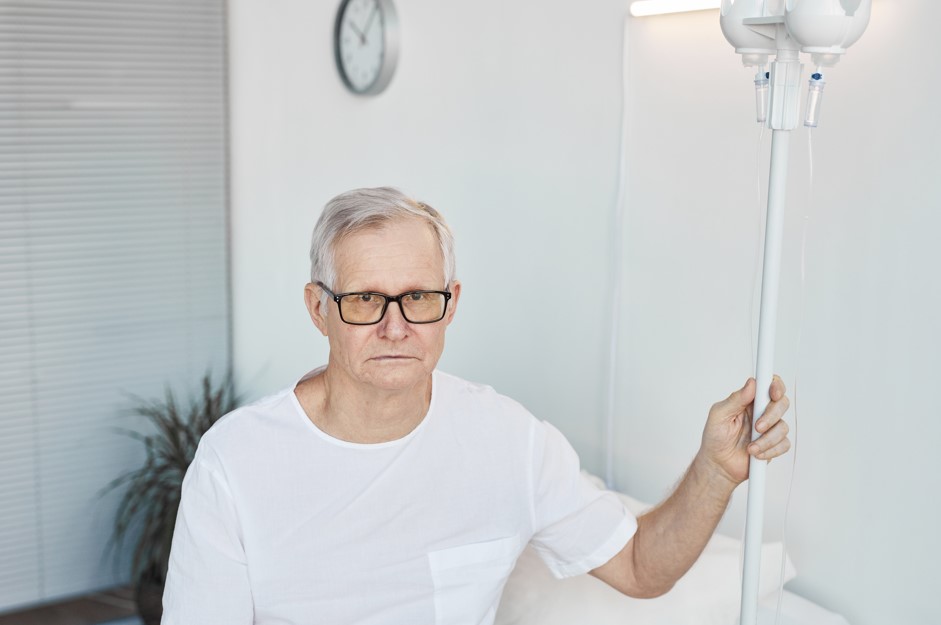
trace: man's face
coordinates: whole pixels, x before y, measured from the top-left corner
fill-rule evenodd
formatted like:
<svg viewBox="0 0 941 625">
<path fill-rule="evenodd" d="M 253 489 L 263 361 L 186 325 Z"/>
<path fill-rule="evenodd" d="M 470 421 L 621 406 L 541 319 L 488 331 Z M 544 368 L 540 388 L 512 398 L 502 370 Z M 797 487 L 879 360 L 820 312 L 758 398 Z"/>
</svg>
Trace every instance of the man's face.
<svg viewBox="0 0 941 625">
<path fill-rule="evenodd" d="M 330 342 L 330 365 L 356 384 L 387 390 L 406 390 L 426 380 L 436 366 L 444 347 L 445 330 L 453 318 L 460 292 L 460 283 L 451 284 L 452 295 L 445 318 L 436 323 L 412 324 L 405 320 L 398 305 L 391 301 L 382 320 L 378 324 L 362 326 L 346 324 L 341 319 L 335 302 L 328 298 L 326 311 L 321 308 L 319 287 L 308 284 L 304 292 L 312 320 Z M 413 290 L 445 290 L 442 254 L 431 227 L 415 218 L 395 221 L 380 228 L 364 230 L 344 238 L 338 243 L 335 256 L 337 284 L 326 286 L 336 293 L 368 291 L 394 295 Z"/>
</svg>

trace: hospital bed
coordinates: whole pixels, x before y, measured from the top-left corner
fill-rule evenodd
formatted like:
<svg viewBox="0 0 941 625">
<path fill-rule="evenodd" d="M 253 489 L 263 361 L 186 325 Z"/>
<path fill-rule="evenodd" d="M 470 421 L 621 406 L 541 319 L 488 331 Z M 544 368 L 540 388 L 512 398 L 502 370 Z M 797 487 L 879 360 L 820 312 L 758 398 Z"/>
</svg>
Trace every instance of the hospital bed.
<svg viewBox="0 0 941 625">
<path fill-rule="evenodd" d="M 741 589 L 741 541 L 717 534 L 711 539 L 700 558 L 669 593 L 654 599 L 636 599 L 624 596 L 588 574 L 562 580 L 555 579 L 533 549 L 528 546 L 520 557 L 506 585 L 494 625 L 736 625 L 739 617 Z M 769 542 L 762 548 L 758 625 L 774 625 L 781 573 L 782 544 Z M 776 625 L 850 625 L 847 619 L 785 589 L 781 599 L 781 614 Z M 619 493 L 627 508 L 638 515 L 651 506 Z M 794 567 L 787 558 L 784 570 L 785 582 L 797 576 Z M 585 474 L 592 481 L 601 485 L 601 479 Z"/>
</svg>

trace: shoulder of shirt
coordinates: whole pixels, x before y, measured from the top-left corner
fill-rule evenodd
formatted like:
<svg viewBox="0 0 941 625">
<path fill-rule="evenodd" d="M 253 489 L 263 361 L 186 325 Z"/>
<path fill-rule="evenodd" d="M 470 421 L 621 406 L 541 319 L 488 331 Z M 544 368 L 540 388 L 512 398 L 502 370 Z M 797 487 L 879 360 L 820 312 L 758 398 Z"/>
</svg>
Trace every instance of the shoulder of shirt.
<svg viewBox="0 0 941 625">
<path fill-rule="evenodd" d="M 491 408 L 496 409 L 496 413 L 504 417 L 512 417 L 528 422 L 537 420 L 519 401 L 497 392 L 492 386 L 469 381 L 454 375 L 437 370 L 438 382 L 441 394 L 452 399 L 458 398 L 463 402 L 472 402 L 482 409 Z"/>
<path fill-rule="evenodd" d="M 448 373 L 436 371 L 440 384 L 446 388 L 445 392 L 465 402 L 469 400 L 482 410 L 475 411 L 475 418 L 490 415 L 498 416 L 504 425 L 509 425 L 509 422 L 515 423 L 517 427 L 527 428 L 535 438 L 536 445 L 541 447 L 547 443 L 571 447 L 566 437 L 550 422 L 536 417 L 523 405 L 510 397 L 500 394 L 491 386 L 468 381 Z M 494 408 L 492 411 L 485 409 L 489 407 Z"/>
<path fill-rule="evenodd" d="M 275 415 L 287 409 L 294 409 L 289 404 L 290 399 L 289 395 L 294 389 L 289 387 L 278 392 L 261 398 L 231 411 L 219 418 L 200 439 L 199 447 L 203 455 L 211 449 L 214 456 L 253 440 L 259 429 L 271 424 Z"/>
</svg>

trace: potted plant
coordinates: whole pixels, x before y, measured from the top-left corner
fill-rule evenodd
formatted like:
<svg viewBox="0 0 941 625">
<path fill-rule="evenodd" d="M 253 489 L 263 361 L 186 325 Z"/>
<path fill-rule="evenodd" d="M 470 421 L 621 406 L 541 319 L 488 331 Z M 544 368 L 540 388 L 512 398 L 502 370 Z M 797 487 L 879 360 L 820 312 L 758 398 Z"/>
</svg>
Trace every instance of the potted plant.
<svg viewBox="0 0 941 625">
<path fill-rule="evenodd" d="M 218 419 L 236 407 L 238 399 L 234 392 L 231 375 L 227 375 L 220 383 L 214 383 L 208 373 L 202 377 L 200 391 L 185 402 L 181 402 L 168 387 L 163 399 L 149 400 L 136 397 L 130 414 L 146 418 L 154 427 L 153 433 L 147 434 L 120 428 L 120 433 L 140 441 L 144 446 L 147 455 L 143 466 L 116 478 L 102 490 L 102 495 L 126 484 L 127 489 L 119 503 L 114 522 L 114 531 L 108 543 L 108 551 L 116 546 L 122 552 L 128 538 L 133 540 L 131 571 L 139 614 L 146 625 L 159 625 L 162 615 L 162 595 L 166 579 L 173 532 L 180 502 L 183 477 L 193 458 L 200 438 Z"/>
</svg>

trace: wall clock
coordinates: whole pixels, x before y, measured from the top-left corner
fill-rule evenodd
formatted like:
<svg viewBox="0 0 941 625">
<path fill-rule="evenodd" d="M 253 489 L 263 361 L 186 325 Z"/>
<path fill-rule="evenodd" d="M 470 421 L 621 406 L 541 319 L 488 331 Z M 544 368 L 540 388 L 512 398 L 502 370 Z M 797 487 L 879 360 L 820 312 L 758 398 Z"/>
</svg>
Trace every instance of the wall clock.
<svg viewBox="0 0 941 625">
<path fill-rule="evenodd" d="M 398 20 L 392 0 L 343 0 L 338 10 L 334 30 L 334 47 L 336 63 L 343 82 L 349 90 L 358 95 L 374 95 L 380 93 L 389 83 L 396 68 L 399 41 Z"/>
</svg>

